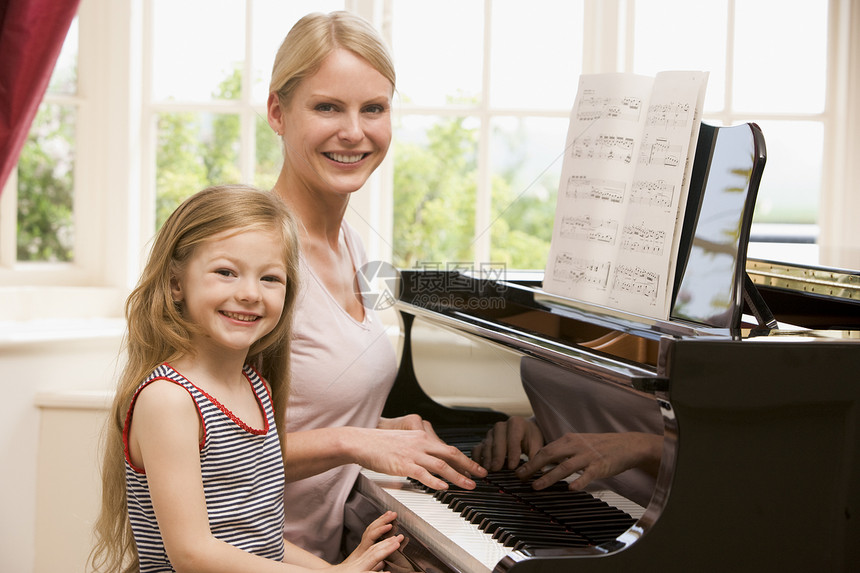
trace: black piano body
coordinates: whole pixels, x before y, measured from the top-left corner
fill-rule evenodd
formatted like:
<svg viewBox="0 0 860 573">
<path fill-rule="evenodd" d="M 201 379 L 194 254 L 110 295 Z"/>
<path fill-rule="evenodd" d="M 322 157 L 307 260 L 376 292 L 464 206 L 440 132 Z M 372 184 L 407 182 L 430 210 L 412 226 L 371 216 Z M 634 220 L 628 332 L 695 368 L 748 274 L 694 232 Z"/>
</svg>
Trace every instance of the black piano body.
<svg viewBox="0 0 860 573">
<path fill-rule="evenodd" d="M 808 285 L 797 291 L 780 284 L 801 272 L 815 271 L 761 261 L 749 261 L 748 272 L 764 298 L 779 301 L 774 313 L 780 322 L 782 307 L 793 322 L 789 328 L 763 329 L 754 324 L 737 329 L 718 329 L 650 320 L 588 305 L 557 305 L 532 280 L 485 280 L 456 273 L 405 271 L 401 279 L 405 288 L 398 306 L 403 325 L 402 365 L 383 415 L 421 414 L 438 428 L 474 428 L 478 436 L 505 413 L 440 405 L 423 391 L 412 366 L 411 329 L 415 319 L 480 340 L 632 392 L 652 394 L 662 408 L 665 425 L 663 458 L 653 497 L 639 520 L 615 542 L 597 546 L 543 550 L 532 555 L 514 552 L 493 570 L 523 572 L 659 570 L 664 571 L 851 571 L 860 568 L 860 305 L 860 274 L 827 271 L 851 298 L 810 294 Z M 612 345 L 589 349 L 587 342 L 610 333 L 620 333 L 617 354 Z M 831 313 L 828 328 L 823 328 L 821 312 L 809 316 L 809 326 L 803 324 L 803 309 L 823 306 Z M 434 298 L 428 290 L 433 285 L 450 285 Z M 776 279 L 773 269 L 788 272 Z M 443 299 L 443 306 L 427 302 Z M 493 305 L 476 302 L 493 299 Z"/>
<path fill-rule="evenodd" d="M 402 324 L 402 349 L 399 373 L 382 415 L 420 414 L 442 433 L 450 427 L 479 439 L 494 422 L 508 418 L 505 412 L 442 406 L 426 393 L 415 375 L 412 354 L 412 327 L 416 320 L 507 350 L 557 370 L 561 386 L 573 379 L 645 398 L 658 409 L 663 425 L 663 455 L 651 497 L 634 523 L 606 542 L 513 549 L 496 563 L 458 562 L 445 547 L 444 532 L 432 532 L 435 554 L 426 570 L 517 572 L 602 571 L 860 571 L 860 272 L 745 259 L 756 191 L 765 159 L 763 137 L 755 124 L 719 129 L 702 124 L 693 169 L 674 286 L 675 300 L 669 320 L 659 320 L 545 293 L 539 273 L 504 272 L 500 275 L 436 270 L 402 271 L 397 306 Z M 718 257 L 729 257 L 720 280 L 701 279 L 721 263 Z M 377 510 L 386 504 L 374 487 L 368 486 Z M 406 530 L 418 547 L 427 532 Z M 714 230 L 708 226 L 728 212 L 729 216 Z"/>
</svg>

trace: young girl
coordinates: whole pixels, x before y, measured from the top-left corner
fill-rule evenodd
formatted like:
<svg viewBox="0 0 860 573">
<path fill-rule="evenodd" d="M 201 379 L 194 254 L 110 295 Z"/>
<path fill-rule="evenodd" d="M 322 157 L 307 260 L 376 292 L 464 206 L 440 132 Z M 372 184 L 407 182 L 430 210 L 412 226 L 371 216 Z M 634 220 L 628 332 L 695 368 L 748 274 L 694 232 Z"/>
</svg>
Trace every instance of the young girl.
<svg viewBox="0 0 860 573">
<path fill-rule="evenodd" d="M 127 302 L 127 364 L 120 379 L 108 431 L 103 472 L 103 505 L 96 527 L 97 543 L 93 557 L 94 568 L 109 571 L 174 571 L 241 572 L 295 571 L 331 567 L 328 563 L 283 540 L 284 510 L 283 438 L 275 421 L 284 417 L 289 383 L 289 332 L 297 284 L 297 239 L 293 220 L 278 196 L 241 185 L 208 188 L 186 200 L 168 219 L 158 235 L 141 278 Z M 391 528 L 394 515 L 389 511 L 367 527 L 360 547 L 333 571 L 368 571 L 399 547 L 402 535 L 375 542 Z"/>
</svg>

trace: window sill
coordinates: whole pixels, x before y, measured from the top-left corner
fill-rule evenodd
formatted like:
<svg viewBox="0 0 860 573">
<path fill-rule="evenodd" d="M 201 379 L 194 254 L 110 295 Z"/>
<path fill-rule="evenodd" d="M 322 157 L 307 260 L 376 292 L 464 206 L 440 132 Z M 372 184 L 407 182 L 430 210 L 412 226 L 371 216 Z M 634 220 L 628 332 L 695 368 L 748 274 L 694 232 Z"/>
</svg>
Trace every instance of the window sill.
<svg viewBox="0 0 860 573">
<path fill-rule="evenodd" d="M 36 286 L 0 286 L 0 321 L 19 321 L 23 322 L 36 321 L 121 318 L 127 293 L 123 289 L 103 287 Z"/>
<path fill-rule="evenodd" d="M 125 320 L 118 318 L 91 318 L 87 319 L 73 318 L 65 319 L 43 319 L 20 321 L 0 321 L 0 348 L 7 349 L 30 346 L 34 346 L 65 341 L 89 341 L 117 339 L 123 335 L 125 328 Z"/>
</svg>

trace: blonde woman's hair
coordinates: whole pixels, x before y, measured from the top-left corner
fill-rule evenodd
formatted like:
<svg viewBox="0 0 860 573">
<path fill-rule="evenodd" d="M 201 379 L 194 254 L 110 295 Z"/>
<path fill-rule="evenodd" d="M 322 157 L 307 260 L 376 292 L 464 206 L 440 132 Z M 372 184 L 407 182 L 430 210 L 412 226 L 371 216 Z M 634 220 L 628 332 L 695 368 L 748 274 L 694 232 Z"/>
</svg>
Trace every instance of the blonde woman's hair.
<svg viewBox="0 0 860 573">
<path fill-rule="evenodd" d="M 318 71 L 326 57 L 339 47 L 352 52 L 365 60 L 391 83 L 393 91 L 396 81 L 393 62 L 388 49 L 379 34 L 367 21 L 356 15 L 345 11 L 336 11 L 328 14 L 318 13 L 309 14 L 300 19 L 291 29 L 282 43 L 275 57 L 269 90 L 269 94 L 276 94 L 281 105 L 287 107 L 296 88 L 302 80 L 312 75 Z"/>
<path fill-rule="evenodd" d="M 283 259 L 286 264 L 286 291 L 282 315 L 273 330 L 252 345 L 246 360 L 269 382 L 276 420 L 284 420 L 289 387 L 289 344 L 294 302 L 298 286 L 298 240 L 294 220 L 286 206 L 276 194 L 241 185 L 226 185 L 208 188 L 186 199 L 167 220 L 157 235 L 139 282 L 126 301 L 127 332 L 124 340 L 127 362 L 120 377 L 105 435 L 102 474 L 103 487 L 101 512 L 95 525 L 96 544 L 91 554 L 91 563 L 96 571 L 116 572 L 137 570 L 137 554 L 127 510 L 123 428 L 132 397 L 139 386 L 154 368 L 163 363 L 194 352 L 191 341 L 197 327 L 183 316 L 181 308 L 171 297 L 171 278 L 179 276 L 197 247 L 222 232 L 254 230 L 274 231 L 282 236 Z M 283 454 L 284 440 L 282 424 L 278 429 Z"/>
</svg>

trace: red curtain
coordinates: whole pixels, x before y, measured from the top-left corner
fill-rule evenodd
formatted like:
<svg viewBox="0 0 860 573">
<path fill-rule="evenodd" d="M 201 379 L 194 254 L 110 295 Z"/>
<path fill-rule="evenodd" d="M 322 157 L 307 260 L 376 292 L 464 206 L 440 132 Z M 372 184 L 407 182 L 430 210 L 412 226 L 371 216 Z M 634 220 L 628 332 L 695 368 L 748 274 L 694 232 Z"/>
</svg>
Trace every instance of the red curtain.
<svg viewBox="0 0 860 573">
<path fill-rule="evenodd" d="M 17 161 L 32 122 L 49 83 L 52 72 L 71 23 L 76 13 L 80 0 L 0 0 L 0 193 Z"/>
</svg>

